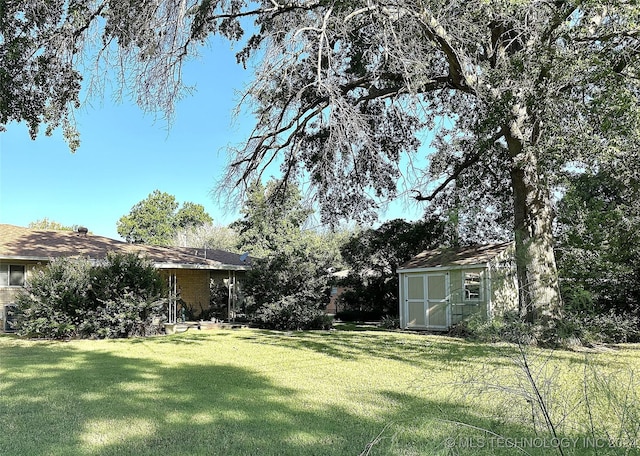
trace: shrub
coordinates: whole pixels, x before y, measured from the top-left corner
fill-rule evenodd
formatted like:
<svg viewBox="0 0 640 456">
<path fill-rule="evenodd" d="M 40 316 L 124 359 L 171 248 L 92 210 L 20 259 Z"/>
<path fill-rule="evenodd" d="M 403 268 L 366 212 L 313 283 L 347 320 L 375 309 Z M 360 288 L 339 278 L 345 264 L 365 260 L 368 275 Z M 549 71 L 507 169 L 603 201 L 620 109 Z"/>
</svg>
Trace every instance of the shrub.
<svg viewBox="0 0 640 456">
<path fill-rule="evenodd" d="M 380 323 L 380 327 L 384 328 L 385 329 L 399 329 L 400 327 L 400 321 L 398 317 L 388 316 L 390 315 L 387 315 L 383 316 Z"/>
<path fill-rule="evenodd" d="M 24 291 L 18 296 L 17 328 L 19 334 L 31 337 L 55 338 L 84 337 L 124 337 L 154 334 L 158 328 L 153 322 L 160 314 L 165 303 L 162 297 L 164 290 L 162 279 L 151 263 L 133 254 L 110 254 L 102 265 L 93 266 L 85 259 L 55 259 L 46 267 L 34 274 Z"/>
<path fill-rule="evenodd" d="M 126 295 L 134 296 L 138 300 L 148 302 L 156 301 L 166 290 L 163 280 L 151 262 L 135 254 L 122 254 L 110 252 L 102 264 L 92 269 L 92 298 L 99 303 L 117 299 Z"/>
<path fill-rule="evenodd" d="M 145 336 L 159 333 L 159 325 L 154 324 L 154 318 L 161 313 L 165 303 L 163 299 L 150 302 L 143 300 L 130 292 L 121 297 L 104 302 L 98 308 L 87 313 L 87 318 L 81 329 L 86 335 L 102 338 L 121 338 L 135 336 Z"/>
<path fill-rule="evenodd" d="M 254 260 L 244 282 L 248 297 L 245 301 L 245 310 L 253 322 L 259 326 L 272 329 L 319 329 L 327 325 L 324 311 L 329 301 L 326 269 L 319 265 L 323 263 L 315 260 L 312 252 L 302 248 L 291 248 L 270 255 L 266 258 Z"/>
<path fill-rule="evenodd" d="M 228 285 L 221 281 L 212 280 L 210 284 L 210 298 L 209 309 L 203 312 L 201 318 L 205 320 L 212 318 L 216 318 L 220 319 L 229 318 L 228 314 L 229 296 L 229 289 Z"/>
<path fill-rule="evenodd" d="M 134 254 L 125 254 L 109 253 L 104 263 L 93 269 L 92 274 L 92 287 L 93 309 L 88 312 L 84 327 L 85 335 L 110 338 L 137 336 L 143 336 L 157 333 L 159 328 L 152 321 L 161 314 L 165 301 L 161 298 L 166 291 L 161 277 L 151 262 Z"/>
<path fill-rule="evenodd" d="M 483 342 L 506 342 L 553 347 L 569 348 L 578 345 L 586 345 L 616 343 L 627 343 L 640 342 L 640 318 L 633 315 L 621 315 L 611 312 L 603 314 L 588 314 L 580 312 L 567 312 L 561 319 L 549 321 L 544 324 L 537 323 L 533 324 L 522 321 L 515 312 L 488 320 L 478 317 L 473 317 L 454 326 L 449 333 L 454 336 L 464 337 Z"/>
<path fill-rule="evenodd" d="M 581 285 L 571 282 L 567 283 L 567 281 L 561 281 L 561 294 L 565 303 L 565 308 L 570 312 L 597 313 L 597 306 L 593 298 L 593 294 L 589 291 L 585 290 Z"/>
<path fill-rule="evenodd" d="M 60 339 L 78 336 L 78 327 L 84 322 L 86 310 L 91 306 L 91 300 L 88 293 L 91 287 L 91 265 L 87 260 L 81 259 L 55 259 L 46 267 L 33 273 L 24 291 L 17 296 L 17 328 L 18 334 L 33 337 L 53 338 Z"/>
<path fill-rule="evenodd" d="M 254 321 L 262 327 L 269 329 L 288 330 L 329 329 L 332 323 L 332 317 L 325 314 L 322 308 L 302 302 L 295 296 L 286 296 L 275 302 L 264 304 L 257 310 L 254 316 Z"/>
<path fill-rule="evenodd" d="M 533 344 L 537 343 L 534 326 L 523 321 L 516 312 L 505 312 L 504 314 L 490 319 L 485 318 L 479 315 L 474 315 L 469 319 L 461 322 L 453 327 L 451 331 L 454 335 L 466 336 L 471 339 L 483 342 L 505 342 L 529 344 Z"/>
<path fill-rule="evenodd" d="M 384 315 L 388 315 L 397 314 L 398 292 L 398 282 L 397 278 L 377 277 L 369 277 L 365 280 L 356 275 L 350 275 L 339 283 L 347 289 L 339 297 L 340 318 L 344 321 L 367 321 L 378 320 Z"/>
<path fill-rule="evenodd" d="M 576 313 L 568 313 L 562 321 L 565 334 L 570 333 L 575 337 L 580 339 L 584 344 L 615 343 L 631 343 L 640 342 L 640 317 L 633 315 L 621 315 L 611 311 L 608 313 L 592 315 L 587 315 Z"/>
</svg>

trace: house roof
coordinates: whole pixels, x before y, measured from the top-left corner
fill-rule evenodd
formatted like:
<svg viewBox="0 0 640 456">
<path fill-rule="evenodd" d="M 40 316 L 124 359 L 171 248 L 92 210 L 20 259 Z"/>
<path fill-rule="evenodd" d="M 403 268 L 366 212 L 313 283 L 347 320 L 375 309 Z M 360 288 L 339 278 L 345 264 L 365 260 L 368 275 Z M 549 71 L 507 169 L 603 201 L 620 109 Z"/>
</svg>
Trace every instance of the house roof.
<svg viewBox="0 0 640 456">
<path fill-rule="evenodd" d="M 465 266 L 484 264 L 503 252 L 513 244 L 511 242 L 492 244 L 478 245 L 456 248 L 450 248 L 427 250 L 422 252 L 400 266 L 398 270 L 416 269 L 440 267 Z"/>
<path fill-rule="evenodd" d="M 248 256 L 243 262 L 242 255 L 217 249 L 183 247 L 172 247 L 171 249 L 190 255 L 192 255 L 210 260 L 221 262 L 224 264 L 238 266 L 248 266 L 251 262 Z"/>
<path fill-rule="evenodd" d="M 162 247 L 128 243 L 101 236 L 70 231 L 44 230 L 37 230 L 5 224 L 0 224 L 0 259 L 47 261 L 57 257 L 85 257 L 96 260 L 104 259 L 109 251 L 124 253 L 136 253 L 147 258 L 154 263 L 156 267 L 166 269 L 183 268 L 221 270 L 236 270 L 249 269 L 249 265 L 240 260 L 240 255 L 216 250 L 207 250 L 206 255 L 202 249 Z"/>
</svg>

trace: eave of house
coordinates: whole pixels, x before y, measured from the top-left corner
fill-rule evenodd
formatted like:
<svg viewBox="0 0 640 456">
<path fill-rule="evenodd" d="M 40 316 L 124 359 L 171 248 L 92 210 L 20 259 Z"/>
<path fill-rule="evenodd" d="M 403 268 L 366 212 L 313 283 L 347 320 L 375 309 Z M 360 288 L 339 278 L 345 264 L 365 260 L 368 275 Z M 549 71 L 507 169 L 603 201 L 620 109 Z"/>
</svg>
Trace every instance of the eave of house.
<svg viewBox="0 0 640 456">
<path fill-rule="evenodd" d="M 246 266 L 223 264 L 214 264 L 216 265 L 206 264 L 180 263 L 161 262 L 154 262 L 154 267 L 158 269 L 193 269 L 202 270 L 247 271 L 251 269 L 251 266 Z M 0 261 L 38 262 L 50 262 L 53 257 L 12 256 L 0 255 Z M 89 258 L 89 261 L 97 263 L 101 260 Z"/>
<path fill-rule="evenodd" d="M 21 256 L 12 256 L 0 255 L 0 261 L 22 261 L 47 262 L 51 261 L 51 257 L 43 257 Z"/>
<path fill-rule="evenodd" d="M 489 268 L 489 263 L 473 263 L 475 264 L 455 265 L 446 265 L 430 267 L 421 267 L 402 269 L 398 269 L 397 272 L 398 274 L 409 273 L 432 272 L 441 272 L 458 270 L 477 269 Z"/>
<path fill-rule="evenodd" d="M 229 265 L 225 264 L 215 265 L 193 264 L 183 263 L 154 263 L 154 266 L 158 269 L 193 269 L 204 270 L 243 271 L 247 271 L 252 268 L 249 266 Z"/>
</svg>

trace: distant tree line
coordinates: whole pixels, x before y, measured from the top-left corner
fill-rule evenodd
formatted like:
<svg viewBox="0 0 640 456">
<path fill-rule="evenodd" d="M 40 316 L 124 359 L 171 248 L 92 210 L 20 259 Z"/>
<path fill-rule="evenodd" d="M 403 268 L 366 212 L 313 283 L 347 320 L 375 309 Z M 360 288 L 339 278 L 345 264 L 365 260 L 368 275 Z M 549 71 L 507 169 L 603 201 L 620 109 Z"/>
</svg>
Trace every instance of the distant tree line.
<svg viewBox="0 0 640 456">
<path fill-rule="evenodd" d="M 155 190 L 147 199 L 136 204 L 128 215 L 121 218 L 118 225 L 121 235 L 131 242 L 142 242 L 150 244 L 216 248 L 251 254 L 253 267 L 243 285 L 248 298 L 243 310 L 247 318 L 266 327 L 282 329 L 297 329 L 328 326 L 329 321 L 324 314 L 332 285 L 340 285 L 345 291 L 341 297 L 338 317 L 346 319 L 375 319 L 398 313 L 398 266 L 424 249 L 496 241 L 510 240 L 507 220 L 500 221 L 490 208 L 475 207 L 471 213 L 464 201 L 444 212 L 426 215 L 423 220 L 409 222 L 398 219 L 385 222 L 376 227 L 329 230 L 311 226 L 315 210 L 303 200 L 299 188 L 289 184 L 283 192 L 283 181 L 272 180 L 264 184 L 256 181 L 249 189 L 239 220 L 227 226 L 215 225 L 201 205 L 186 202 L 180 207 L 173 196 Z M 639 180 L 629 169 L 602 168 L 594 170 L 567 173 L 556 207 L 556 251 L 565 313 L 571 316 L 615 315 L 615 318 L 640 317 L 640 231 Z M 46 218 L 30 225 L 35 228 L 71 229 Z M 337 279 L 334 272 L 346 270 L 345 278 Z"/>
</svg>

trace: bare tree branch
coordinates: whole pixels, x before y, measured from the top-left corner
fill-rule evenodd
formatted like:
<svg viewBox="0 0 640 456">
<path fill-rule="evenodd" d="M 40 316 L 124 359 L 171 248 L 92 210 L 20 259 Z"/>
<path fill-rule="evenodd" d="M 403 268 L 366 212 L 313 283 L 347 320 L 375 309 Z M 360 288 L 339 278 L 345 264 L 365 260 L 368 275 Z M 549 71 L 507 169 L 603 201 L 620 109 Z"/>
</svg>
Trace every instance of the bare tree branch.
<svg viewBox="0 0 640 456">
<path fill-rule="evenodd" d="M 457 179 L 461 174 L 472 166 L 479 162 L 479 161 L 482 156 L 482 150 L 478 150 L 467 156 L 460 162 L 454 165 L 453 170 L 438 187 L 426 196 L 422 195 L 421 191 L 415 189 L 410 191 L 417 193 L 413 198 L 417 201 L 433 201 L 449 184 Z M 504 136 L 503 129 L 495 135 L 487 142 L 494 143 Z"/>
</svg>

